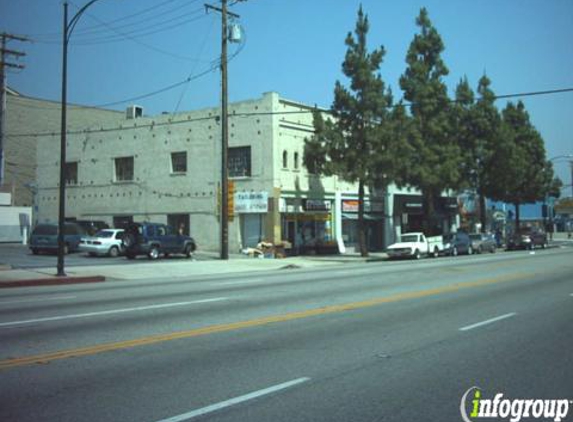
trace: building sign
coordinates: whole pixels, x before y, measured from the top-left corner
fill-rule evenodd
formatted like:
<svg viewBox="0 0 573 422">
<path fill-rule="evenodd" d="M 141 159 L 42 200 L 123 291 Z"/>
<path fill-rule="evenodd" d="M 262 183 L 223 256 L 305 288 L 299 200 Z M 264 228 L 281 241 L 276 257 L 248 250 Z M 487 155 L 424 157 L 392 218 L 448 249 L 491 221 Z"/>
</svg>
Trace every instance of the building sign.
<svg viewBox="0 0 573 422">
<path fill-rule="evenodd" d="M 358 213 L 359 201 L 357 200 L 342 200 L 342 212 Z M 384 212 L 384 202 L 375 202 L 365 201 L 364 206 L 364 212 Z"/>
<path fill-rule="evenodd" d="M 306 211 L 330 211 L 331 209 L 331 201 L 327 200 L 305 199 L 303 201 L 303 209 Z"/>
<path fill-rule="evenodd" d="M 342 211 L 345 212 L 358 212 L 359 205 L 359 201 L 357 200 L 343 200 L 342 203 Z"/>
<path fill-rule="evenodd" d="M 234 208 L 236 213 L 264 213 L 268 212 L 268 192 L 236 192 L 234 198 L 235 206 Z"/>
</svg>

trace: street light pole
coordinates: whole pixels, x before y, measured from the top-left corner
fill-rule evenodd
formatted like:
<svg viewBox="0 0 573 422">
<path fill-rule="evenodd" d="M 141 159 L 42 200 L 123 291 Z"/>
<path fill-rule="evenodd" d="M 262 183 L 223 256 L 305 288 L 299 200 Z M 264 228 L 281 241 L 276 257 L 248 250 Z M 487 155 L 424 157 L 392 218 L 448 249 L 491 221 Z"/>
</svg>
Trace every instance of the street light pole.
<svg viewBox="0 0 573 422">
<path fill-rule="evenodd" d="M 64 8 L 63 35 L 62 74 L 61 107 L 61 128 L 60 153 L 59 201 L 58 224 L 58 243 L 57 276 L 65 276 L 64 265 L 65 239 L 64 241 L 65 213 L 66 176 L 65 172 L 66 168 L 66 151 L 67 103 L 67 54 L 69 39 L 79 19 L 86 9 L 98 0 L 91 0 L 80 9 L 68 23 L 68 0 L 63 1 Z"/>
</svg>

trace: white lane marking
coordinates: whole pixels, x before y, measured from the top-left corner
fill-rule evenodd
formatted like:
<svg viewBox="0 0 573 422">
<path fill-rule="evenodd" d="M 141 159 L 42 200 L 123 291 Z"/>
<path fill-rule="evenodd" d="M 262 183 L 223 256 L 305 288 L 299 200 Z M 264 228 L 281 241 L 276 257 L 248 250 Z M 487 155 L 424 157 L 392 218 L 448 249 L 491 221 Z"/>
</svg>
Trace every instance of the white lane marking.
<svg viewBox="0 0 573 422">
<path fill-rule="evenodd" d="M 218 285 L 222 286 L 229 285 L 253 284 L 261 283 L 269 281 L 270 280 L 260 279 L 255 279 L 251 280 L 243 280 L 235 281 L 223 282 L 213 283 L 213 285 Z"/>
<path fill-rule="evenodd" d="M 43 322 L 47 322 L 70 319 L 82 318 L 105 315 L 147 310 L 158 309 L 198 304 L 227 300 L 227 298 L 213 298 L 211 299 L 198 300 L 192 301 L 160 304 L 129 308 L 118 309 L 78 314 L 67 315 L 26 320 L 0 323 L 0 327 L 4 327 L 29 324 Z"/>
<path fill-rule="evenodd" d="M 290 381 L 250 393 L 224 401 L 205 407 L 182 414 L 158 421 L 156 422 L 179 422 L 188 420 L 200 416 L 253 399 L 292 387 L 292 386 L 306 382 L 310 380 L 310 378 L 304 377 Z"/>
<path fill-rule="evenodd" d="M 51 296 L 53 297 L 49 297 L 30 299 L 25 299 L 6 301 L 0 301 L 0 305 L 9 304 L 21 303 L 38 302 L 57 300 L 61 300 L 72 299 L 76 298 L 76 296 Z"/>
<path fill-rule="evenodd" d="M 502 315 L 491 319 L 467 326 L 463 327 L 458 330 L 462 331 L 466 331 L 486 325 L 505 319 L 512 317 L 518 314 L 514 313 L 510 313 L 508 314 Z"/>
<path fill-rule="evenodd" d="M 365 274 L 372 273 L 375 271 L 371 269 L 355 269 L 357 270 L 345 271 L 337 271 L 336 273 L 337 277 L 339 275 L 348 275 Z"/>
</svg>

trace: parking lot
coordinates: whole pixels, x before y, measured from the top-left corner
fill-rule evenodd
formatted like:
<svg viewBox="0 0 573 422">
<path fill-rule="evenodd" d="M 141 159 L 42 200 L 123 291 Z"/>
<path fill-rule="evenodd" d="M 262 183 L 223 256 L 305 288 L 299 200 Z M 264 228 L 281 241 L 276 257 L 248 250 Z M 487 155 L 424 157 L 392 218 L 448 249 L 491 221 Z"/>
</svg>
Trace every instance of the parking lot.
<svg viewBox="0 0 573 422">
<path fill-rule="evenodd" d="M 15 269 L 56 267 L 57 261 L 57 254 L 45 254 L 33 255 L 28 246 L 14 243 L 0 243 L 0 264 L 9 265 Z M 135 263 L 141 263 L 149 260 L 145 257 L 140 257 L 135 260 L 129 260 L 122 256 L 114 258 L 103 256 L 88 256 L 87 254 L 75 252 L 65 256 L 65 266 L 86 266 L 109 265 L 131 265 Z M 193 259 L 198 260 L 207 260 L 216 258 L 216 254 L 211 254 L 204 252 L 200 252 L 194 255 Z M 187 258 L 183 256 L 171 256 L 167 258 L 161 260 L 174 261 L 186 260 Z"/>
</svg>

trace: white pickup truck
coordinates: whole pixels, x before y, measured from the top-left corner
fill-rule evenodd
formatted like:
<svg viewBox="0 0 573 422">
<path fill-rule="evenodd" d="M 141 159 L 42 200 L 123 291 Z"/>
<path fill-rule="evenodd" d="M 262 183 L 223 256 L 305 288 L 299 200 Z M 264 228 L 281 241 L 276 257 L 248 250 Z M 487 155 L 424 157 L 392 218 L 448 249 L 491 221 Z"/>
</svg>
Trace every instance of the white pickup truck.
<svg viewBox="0 0 573 422">
<path fill-rule="evenodd" d="M 427 237 L 422 233 L 420 232 L 404 233 L 400 237 L 400 241 L 389 246 L 386 251 L 390 259 L 391 258 L 412 258 L 419 259 L 423 256 L 428 256 L 437 257 L 444 252 L 443 236 L 437 236 Z"/>
</svg>

